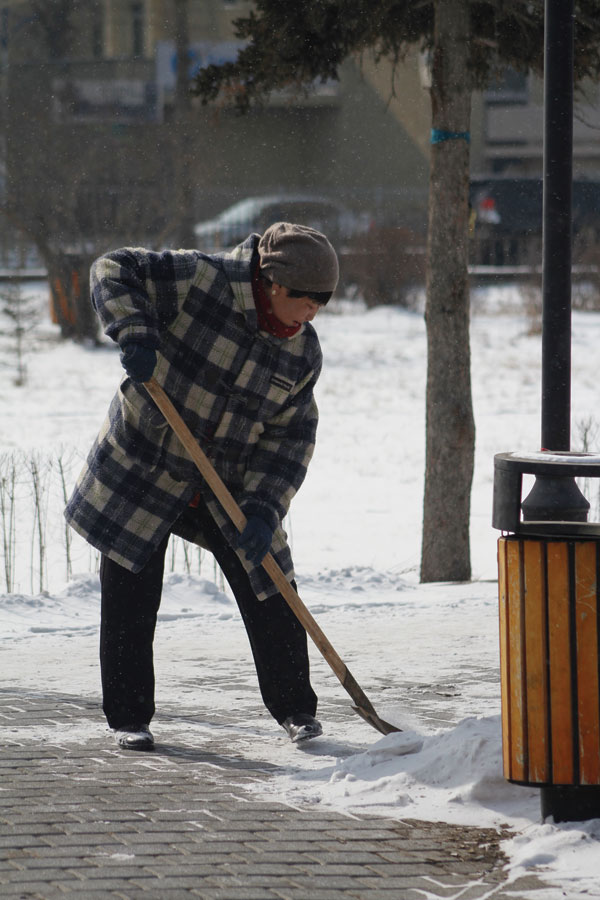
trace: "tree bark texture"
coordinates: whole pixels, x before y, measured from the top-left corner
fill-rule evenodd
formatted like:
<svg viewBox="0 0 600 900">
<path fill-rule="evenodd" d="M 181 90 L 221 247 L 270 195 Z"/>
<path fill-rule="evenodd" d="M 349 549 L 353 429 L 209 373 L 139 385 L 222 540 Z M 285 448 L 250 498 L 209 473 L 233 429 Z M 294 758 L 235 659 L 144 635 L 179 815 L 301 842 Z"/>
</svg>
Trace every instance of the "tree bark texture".
<svg viewBox="0 0 600 900">
<path fill-rule="evenodd" d="M 468 227 L 469 144 L 463 135 L 470 131 L 471 81 L 467 66 L 469 33 L 469 9 L 467 0 L 438 0 L 435 4 L 435 28 L 431 78 L 432 138 L 429 203 L 426 318 L 427 328 L 426 461 L 421 569 L 421 582 L 469 580 L 471 575 L 469 536 L 470 496 L 473 472 L 475 435 L 471 391 L 469 334 Z"/>
<path fill-rule="evenodd" d="M 194 222 L 194 187 L 198 174 L 194 162 L 195 151 L 191 118 L 192 113 L 189 71 L 189 52 L 190 46 L 189 29 L 188 0 L 175 0 L 175 39 L 177 71 L 174 112 L 174 119 L 172 130 L 174 145 L 172 152 L 174 168 L 175 206 L 175 243 L 178 248 L 195 247 Z"/>
<path fill-rule="evenodd" d="M 47 268 L 51 302 L 51 318 L 60 328 L 62 337 L 97 343 L 99 338 L 98 322 L 90 300 L 89 271 L 94 256 L 85 254 L 69 257 L 60 253 L 47 252 L 43 257 Z"/>
</svg>

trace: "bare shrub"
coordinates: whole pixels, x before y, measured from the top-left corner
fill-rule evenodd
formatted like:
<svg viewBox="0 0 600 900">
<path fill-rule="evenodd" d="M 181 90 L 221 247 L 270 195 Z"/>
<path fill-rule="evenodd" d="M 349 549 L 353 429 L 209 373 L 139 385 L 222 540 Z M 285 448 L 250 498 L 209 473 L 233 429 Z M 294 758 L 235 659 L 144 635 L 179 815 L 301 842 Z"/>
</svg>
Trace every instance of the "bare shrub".
<svg viewBox="0 0 600 900">
<path fill-rule="evenodd" d="M 68 499 L 67 482 L 67 471 L 68 465 L 65 459 L 65 452 L 61 451 L 56 459 L 55 463 L 59 478 L 63 503 L 66 505 Z M 63 525 L 65 553 L 66 575 L 67 582 L 72 578 L 72 560 L 71 556 L 72 536 L 71 530 L 65 519 Z"/>
<path fill-rule="evenodd" d="M 582 232 L 575 240 L 573 250 L 573 270 L 574 276 L 572 294 L 572 304 L 574 309 L 588 311 L 600 311 L 600 241 L 596 233 Z"/>
<path fill-rule="evenodd" d="M 541 273 L 533 271 L 529 276 L 524 276 L 520 284 L 520 290 L 524 312 L 528 321 L 528 328 L 527 333 L 531 336 L 542 334 L 542 282 Z"/>
<path fill-rule="evenodd" d="M 34 574 L 35 568 L 34 563 L 36 539 L 37 539 L 38 581 L 38 591 L 43 592 L 45 585 L 46 541 L 46 524 L 48 504 L 47 477 L 50 466 L 50 461 L 45 461 L 36 453 L 32 453 L 27 461 L 27 465 L 31 479 L 34 518 L 31 545 L 31 590 L 34 591 Z"/>
<path fill-rule="evenodd" d="M 17 471 L 14 455 L 7 453 L 0 455 L 0 526 L 2 533 L 2 545 L 4 564 L 4 580 L 7 592 L 12 593 L 14 585 L 15 556 L 16 536 L 15 494 Z"/>
<path fill-rule="evenodd" d="M 368 307 L 383 305 L 397 305 L 406 308 L 415 308 L 417 291 L 425 285 L 425 241 L 409 229 L 398 227 L 372 227 L 368 233 L 355 241 L 342 255 L 342 268 L 345 283 L 355 285 Z"/>
<path fill-rule="evenodd" d="M 70 580 L 75 573 L 98 573 L 100 554 L 67 526 L 62 512 L 81 466 L 80 454 L 74 449 L 58 449 L 45 454 L 39 451 L 10 451 L 0 454 L 0 578 L 6 593 L 29 591 L 40 593 Z M 172 536 L 166 566 L 171 572 L 202 573 L 205 553 L 200 547 L 194 548 L 179 537 Z M 213 576 L 221 590 L 225 590 L 224 576 L 215 562 Z"/>
<path fill-rule="evenodd" d="M 31 344 L 30 333 L 39 320 L 39 312 L 35 298 L 23 293 L 21 281 L 17 279 L 3 285 L 0 289 L 0 348 L 2 352 L 2 365 L 14 368 L 13 384 L 18 387 L 25 385 L 27 378 L 26 356 Z"/>
<path fill-rule="evenodd" d="M 583 452 L 593 452 L 598 445 L 598 437 L 600 430 L 599 424 L 592 415 L 576 421 L 575 426 L 575 450 Z M 600 517 L 600 483 L 599 479 L 582 478 L 577 480 L 578 486 L 590 504 L 590 520 L 597 521 Z M 590 495 L 595 491 L 595 496 Z"/>
</svg>

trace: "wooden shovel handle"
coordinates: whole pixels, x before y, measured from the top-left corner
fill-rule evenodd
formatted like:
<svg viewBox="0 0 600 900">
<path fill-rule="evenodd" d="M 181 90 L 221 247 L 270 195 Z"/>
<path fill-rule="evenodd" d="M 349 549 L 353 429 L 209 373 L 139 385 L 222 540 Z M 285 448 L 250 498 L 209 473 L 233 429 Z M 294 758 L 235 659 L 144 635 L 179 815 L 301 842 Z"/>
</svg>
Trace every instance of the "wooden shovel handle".
<svg viewBox="0 0 600 900">
<path fill-rule="evenodd" d="M 263 567 L 340 681 L 357 705 L 357 711 L 372 724 L 374 720 L 385 726 L 386 730 L 375 725 L 383 734 L 396 729 L 379 719 L 372 705 L 352 675 L 294 589 L 270 552 L 262 561 Z M 237 503 L 201 448 L 186 424 L 158 382 L 153 377 L 144 383 L 147 390 L 188 453 L 209 486 L 237 529 L 241 532 L 246 524 L 246 518 Z"/>
<path fill-rule="evenodd" d="M 189 454 L 207 483 L 239 532 L 243 531 L 246 524 L 246 518 L 228 489 L 199 445 L 186 424 L 156 379 L 152 378 L 144 385 Z M 272 555 L 268 553 L 261 564 L 279 591 L 284 597 L 341 680 L 344 676 L 345 665 L 332 646 L 284 574 Z"/>
<path fill-rule="evenodd" d="M 188 427 L 159 383 L 152 377 L 144 386 L 187 451 L 200 472 L 238 530 L 242 531 L 246 524 L 246 518 L 226 486 L 199 445 Z"/>
</svg>

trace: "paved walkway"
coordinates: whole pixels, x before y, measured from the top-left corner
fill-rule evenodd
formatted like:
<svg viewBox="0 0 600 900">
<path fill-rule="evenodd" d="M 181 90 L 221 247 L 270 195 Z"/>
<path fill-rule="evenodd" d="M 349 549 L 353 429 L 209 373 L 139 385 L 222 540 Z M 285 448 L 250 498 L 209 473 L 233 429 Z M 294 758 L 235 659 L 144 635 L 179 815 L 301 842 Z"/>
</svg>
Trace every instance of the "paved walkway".
<svg viewBox="0 0 600 900">
<path fill-rule="evenodd" d="M 259 802 L 244 788 L 248 781 L 269 777 L 269 766 L 246 760 L 228 734 L 219 739 L 218 716 L 210 734 L 216 737 L 201 747 L 191 745 L 184 733 L 184 715 L 163 713 L 169 743 L 159 743 L 153 755 L 119 751 L 102 729 L 103 718 L 96 699 L 10 690 L 0 692 L 0 898 L 139 898 L 159 900 L 194 897 L 218 900 L 420 900 L 435 898 L 517 900 L 542 885 L 532 877 L 506 886 L 498 834 L 491 830 L 371 817 L 350 817 L 319 809 L 298 810 L 281 803 Z M 183 737 L 176 738 L 180 720 Z M 39 734 L 51 736 L 40 744 Z"/>
</svg>

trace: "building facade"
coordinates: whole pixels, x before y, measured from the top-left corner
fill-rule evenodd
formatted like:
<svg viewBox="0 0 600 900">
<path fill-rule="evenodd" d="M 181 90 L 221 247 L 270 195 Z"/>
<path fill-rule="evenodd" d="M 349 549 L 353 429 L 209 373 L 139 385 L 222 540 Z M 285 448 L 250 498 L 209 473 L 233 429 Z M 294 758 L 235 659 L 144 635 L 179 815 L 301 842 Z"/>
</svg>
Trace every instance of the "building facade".
<svg viewBox="0 0 600 900">
<path fill-rule="evenodd" d="M 101 141 L 111 165 L 98 174 L 98 160 L 87 159 L 78 187 L 91 229 L 107 218 L 114 219 L 113 205 L 124 203 L 123 193 L 154 182 L 162 200 L 151 205 L 166 211 L 173 196 L 179 196 L 173 146 L 184 144 L 186 183 L 193 218 L 204 219 L 247 195 L 287 191 L 309 191 L 333 195 L 357 209 L 372 209 L 377 216 L 410 219 L 424 228 L 428 177 L 427 120 L 430 100 L 419 81 L 417 63 L 402 76 L 403 89 L 390 105 L 389 86 L 373 76 L 373 68 L 350 61 L 343 66 L 340 81 L 321 86 L 306 96 L 279 95 L 242 118 L 232 111 L 207 108 L 194 101 L 186 111 L 184 128 L 177 93 L 177 60 L 183 44 L 187 49 L 189 75 L 201 64 L 235 58 L 239 45 L 234 36 L 233 21 L 251 6 L 244 0 L 39 0 L 0 0 L 4 74 L 7 82 L 11 170 L 21 164 L 28 133 L 22 122 L 24 103 L 30 131 L 42 128 L 62 133 L 53 136 L 54 156 L 72 161 L 73 148 Z M 168 215 L 155 211 L 157 230 L 168 227 Z M 32 181 L 31 165 L 24 174 L 25 181 Z"/>
<path fill-rule="evenodd" d="M 231 110 L 202 107 L 178 91 L 177 59 L 185 60 L 188 76 L 200 65 L 235 58 L 238 48 L 233 23 L 251 8 L 250 0 L 0 0 L 0 81 L 4 101 L 0 121 L 4 189 L 23 207 L 23 226 L 43 225 L 51 230 L 53 243 L 91 244 L 96 249 L 123 239 L 156 244 L 190 242 L 192 222 L 208 219 L 235 201 L 258 194 L 308 191 L 337 198 L 356 211 L 371 213 L 378 222 L 425 232 L 429 160 L 430 111 L 426 66 L 415 51 L 395 74 L 385 62 L 348 60 L 342 67 L 339 82 L 324 85 L 305 96 L 275 95 L 265 106 L 241 117 Z M 508 72 L 503 81 L 474 96 L 471 133 L 471 171 L 521 177 L 542 175 L 542 86 L 539 80 Z M 600 177 L 598 86 L 592 87 L 576 118 L 574 138 L 575 172 L 594 178 Z"/>
</svg>

